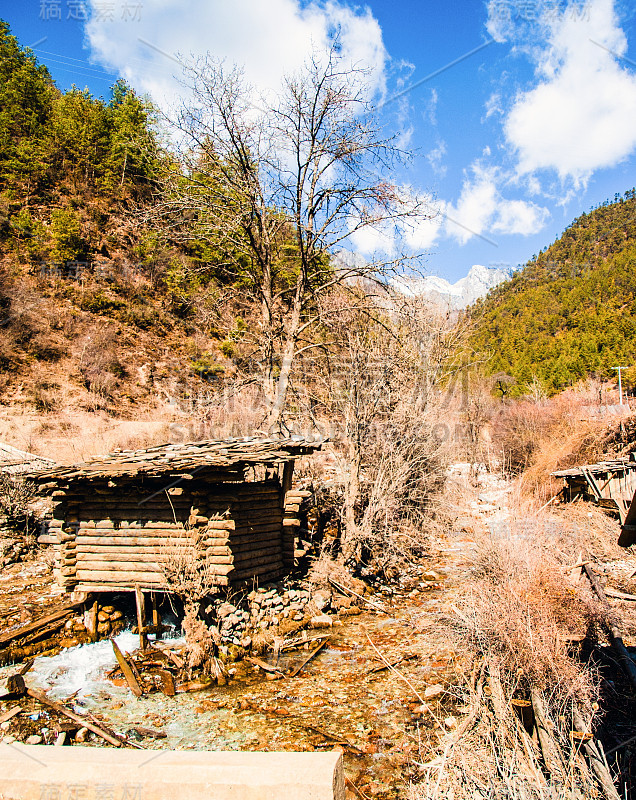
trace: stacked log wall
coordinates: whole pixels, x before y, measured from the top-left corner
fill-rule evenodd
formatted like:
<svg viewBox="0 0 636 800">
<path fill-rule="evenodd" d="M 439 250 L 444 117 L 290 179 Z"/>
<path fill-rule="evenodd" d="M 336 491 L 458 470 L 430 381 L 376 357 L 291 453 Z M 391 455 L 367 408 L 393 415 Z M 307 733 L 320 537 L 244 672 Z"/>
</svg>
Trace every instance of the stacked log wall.
<svg viewBox="0 0 636 800">
<path fill-rule="evenodd" d="M 261 583 L 278 579 L 284 572 L 282 539 L 283 495 L 277 480 L 255 483 L 196 484 L 167 495 L 163 492 L 143 494 L 118 488 L 63 496 L 54 512 L 54 517 L 49 526 L 49 535 L 56 535 L 56 569 L 61 584 L 68 590 L 90 591 L 141 588 L 167 590 L 163 564 L 190 549 L 193 558 L 208 558 L 208 570 L 217 585 L 226 587 L 230 582 L 245 583 L 255 580 Z"/>
<path fill-rule="evenodd" d="M 234 571 L 232 575 L 232 582 L 245 583 L 256 581 L 260 584 L 279 579 L 285 572 L 283 557 L 282 526 L 283 514 L 283 495 L 280 483 L 275 480 L 256 483 L 244 483 L 236 490 L 236 500 L 231 508 L 230 513 L 237 527 L 230 537 L 232 551 L 234 558 Z M 221 511 L 218 499 L 214 498 L 211 504 L 216 510 Z"/>
</svg>

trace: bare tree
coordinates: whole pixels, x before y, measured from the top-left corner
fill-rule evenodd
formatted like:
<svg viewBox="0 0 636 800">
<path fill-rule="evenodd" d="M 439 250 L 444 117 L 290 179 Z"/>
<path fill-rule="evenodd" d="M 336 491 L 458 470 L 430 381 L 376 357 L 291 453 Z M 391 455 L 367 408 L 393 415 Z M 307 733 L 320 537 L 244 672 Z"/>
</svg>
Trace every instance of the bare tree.
<svg viewBox="0 0 636 800">
<path fill-rule="evenodd" d="M 273 430 L 281 425 L 294 361 L 300 349 L 315 346 L 311 342 L 298 345 L 307 331 L 319 320 L 316 300 L 337 285 L 344 286 L 364 277 L 386 280 L 390 274 L 400 272 L 408 259 L 404 256 L 367 263 L 361 260 L 334 263 L 333 256 L 355 232 L 370 226 L 399 229 L 425 213 L 421 202 L 401 192 L 383 177 L 403 154 L 381 132 L 365 96 L 365 70 L 345 65 L 334 46 L 324 58 L 314 55 L 299 74 L 287 78 L 276 102 L 254 105 L 254 95 L 237 68 L 228 71 L 209 55 L 193 63 L 187 72 L 192 101 L 182 109 L 175 123 L 183 138 L 182 170 L 174 170 L 167 181 L 160 209 L 164 223 L 169 218 L 174 236 L 185 241 L 208 239 L 223 257 L 221 266 L 234 284 L 257 298 L 261 313 L 254 348 L 269 409 L 265 426 Z"/>
<path fill-rule="evenodd" d="M 415 531 L 422 532 L 424 517 L 430 506 L 431 495 L 443 483 L 445 436 L 440 436 L 444 394 L 439 390 L 454 371 L 455 327 L 419 299 L 386 295 L 381 304 L 362 297 L 357 307 L 352 307 L 350 297 L 339 291 L 330 298 L 332 311 L 323 322 L 332 347 L 314 355 L 316 377 L 308 390 L 315 397 L 314 420 L 319 427 L 325 420 L 334 421 L 338 428 L 332 432 L 334 454 L 338 461 L 343 491 L 344 530 L 342 548 L 344 556 L 359 559 L 364 548 L 370 551 L 377 560 L 388 563 L 397 557 L 408 557 L 407 550 L 418 548 L 414 538 L 408 546 L 405 540 Z"/>
</svg>

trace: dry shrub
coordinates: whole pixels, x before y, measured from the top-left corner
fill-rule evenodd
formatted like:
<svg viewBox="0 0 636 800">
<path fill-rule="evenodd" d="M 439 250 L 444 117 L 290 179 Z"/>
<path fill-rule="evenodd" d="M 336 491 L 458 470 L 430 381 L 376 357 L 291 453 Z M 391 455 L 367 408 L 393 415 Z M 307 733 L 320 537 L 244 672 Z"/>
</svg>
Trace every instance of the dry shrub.
<svg viewBox="0 0 636 800">
<path fill-rule="evenodd" d="M 430 524 L 435 510 L 435 499 L 442 494 L 447 467 L 445 446 L 435 434 L 429 416 L 418 419 L 409 418 L 404 407 L 391 418 L 385 426 L 378 426 L 377 433 L 368 444 L 361 496 L 359 521 L 357 525 L 355 546 L 371 554 L 376 566 L 385 574 L 399 565 L 421 557 L 430 549 Z"/>
<path fill-rule="evenodd" d="M 114 328 L 106 328 L 90 336 L 86 337 L 80 354 L 79 369 L 86 388 L 93 396 L 95 408 L 102 408 L 107 401 L 111 398 L 120 377 L 124 375 L 125 371 L 118 358 L 116 334 Z"/>
<path fill-rule="evenodd" d="M 636 415 L 632 415 L 619 421 L 609 425 L 602 434 L 601 447 L 603 452 L 607 458 L 616 458 L 629 456 L 632 452 L 636 451 Z"/>
<path fill-rule="evenodd" d="M 551 472 L 602 460 L 603 450 L 601 442 L 601 432 L 598 423 L 582 420 L 575 422 L 569 420 L 560 425 L 556 423 L 549 428 L 546 437 L 539 442 L 535 451 L 531 465 L 520 478 L 520 489 L 525 496 L 533 497 L 542 503 L 546 502 L 562 488 L 562 480 L 551 477 Z"/>
<path fill-rule="evenodd" d="M 513 800 L 537 800 L 549 797 L 599 797 L 593 780 L 570 736 L 575 707 L 589 725 L 597 708 L 599 676 L 570 653 L 567 636 L 593 634 L 599 622 L 595 611 L 565 581 L 566 572 L 555 553 L 576 549 L 577 541 L 568 544 L 569 532 L 558 525 L 559 520 L 538 517 L 530 520 L 522 517 L 508 526 L 508 538 L 488 538 L 478 543 L 465 591 L 446 627 L 466 656 L 466 680 L 454 690 L 462 697 L 466 714 L 456 731 L 447 734 L 440 744 L 440 755 L 421 767 L 421 780 L 410 788 L 409 800 L 439 800 L 453 796 L 454 800 L 501 797 Z M 512 698 L 528 701 L 531 690 L 540 694 L 550 730 L 560 752 L 561 768 L 547 773 L 537 741 L 526 733 L 513 707 Z"/>
<path fill-rule="evenodd" d="M 207 674 L 218 675 L 219 666 L 215 657 L 216 650 L 220 642 L 218 629 L 208 626 L 199 616 L 203 600 L 218 591 L 212 561 L 207 555 L 202 542 L 192 540 L 190 533 L 186 530 L 180 542 L 165 549 L 162 565 L 165 583 L 168 591 L 175 594 L 182 601 L 184 608 L 184 619 L 182 625 L 186 640 L 187 664 L 189 672 L 202 667 Z"/>
<path fill-rule="evenodd" d="M 18 476 L 14 477 L 4 472 L 0 472 L 0 512 L 6 519 L 11 528 L 23 536 L 27 536 L 31 534 L 30 528 L 34 526 L 32 512 L 30 506 L 36 495 L 36 486 L 30 481 L 22 479 Z"/>
<path fill-rule="evenodd" d="M 493 417 L 491 431 L 494 448 L 501 454 L 502 471 L 508 475 L 515 476 L 520 474 L 530 466 L 533 457 L 541 441 L 545 439 L 554 422 L 554 410 L 548 402 L 536 402 L 524 399 L 504 403 Z"/>
<path fill-rule="evenodd" d="M 480 658 L 487 653 L 494 657 L 505 672 L 519 675 L 520 683 L 559 692 L 588 702 L 592 693 L 590 676 L 569 653 L 568 636 L 586 635 L 596 621 L 594 610 L 585 604 L 578 594 L 565 584 L 563 568 L 544 549 L 530 543 L 517 541 L 499 542 L 489 540 L 478 549 L 473 567 L 474 582 L 460 606 L 461 620 L 460 627 L 472 651 Z"/>
<path fill-rule="evenodd" d="M 337 558 L 333 558 L 328 551 L 323 551 L 313 562 L 307 576 L 307 579 L 312 587 L 331 589 L 331 580 L 335 581 L 345 587 L 353 589 L 356 584 L 360 590 L 360 581 L 356 580 L 345 566 L 342 557 Z"/>
<path fill-rule="evenodd" d="M 495 800 L 546 800 L 550 798 L 586 798 L 603 800 L 604 796 L 598 789 L 577 747 L 573 747 L 568 733 L 572 728 L 572 706 L 568 704 L 555 705 L 549 696 L 542 696 L 546 720 L 560 753 L 561 770 L 547 775 L 541 751 L 535 738 L 528 735 L 520 722 L 511 700 L 519 697 L 519 687 L 514 677 L 501 672 L 495 660 L 487 657 L 481 670 L 463 688 L 462 693 L 467 715 L 457 730 L 447 734 L 441 744 L 441 752 L 436 758 L 420 766 L 421 778 L 408 792 L 408 800 Z M 584 720 L 589 724 L 589 714 Z"/>
<path fill-rule="evenodd" d="M 581 397 L 570 394 L 565 394 L 548 401 L 535 401 L 524 399 L 503 404 L 493 418 L 491 432 L 494 449 L 500 454 L 503 473 L 512 476 L 521 476 L 521 489 L 526 496 L 533 495 L 544 503 L 561 487 L 550 476 L 550 472 L 599 459 L 604 451 L 601 443 L 603 426 L 597 421 L 585 419 L 585 409 Z"/>
<path fill-rule="evenodd" d="M 556 514 L 542 514 L 532 517 L 522 513 L 477 543 L 463 598 L 457 605 L 458 615 L 452 624 L 471 657 L 479 663 L 485 656 L 497 663 L 503 673 L 514 675 L 521 686 L 537 687 L 564 698 L 573 698 L 588 707 L 595 695 L 593 675 L 570 653 L 569 638 L 594 635 L 599 623 L 597 607 L 588 602 L 567 580 L 569 569 L 580 556 L 581 531 Z"/>
<path fill-rule="evenodd" d="M 581 501 L 553 507 L 551 514 L 544 516 L 546 523 L 560 535 L 554 539 L 563 559 L 574 564 L 582 555 L 599 561 L 612 560 L 623 561 L 631 551 L 619 546 L 620 525 L 619 521 L 594 504 Z"/>
</svg>

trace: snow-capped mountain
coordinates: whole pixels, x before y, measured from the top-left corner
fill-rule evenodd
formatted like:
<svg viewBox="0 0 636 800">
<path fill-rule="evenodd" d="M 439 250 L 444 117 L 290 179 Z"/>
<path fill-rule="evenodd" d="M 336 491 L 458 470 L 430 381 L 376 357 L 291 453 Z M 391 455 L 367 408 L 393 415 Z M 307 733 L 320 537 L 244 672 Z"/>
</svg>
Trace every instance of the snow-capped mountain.
<svg viewBox="0 0 636 800">
<path fill-rule="evenodd" d="M 422 278 L 406 280 L 400 280 L 396 287 L 408 294 L 424 296 L 434 303 L 455 310 L 463 309 L 479 298 L 485 296 L 489 290 L 510 277 L 512 273 L 511 269 L 473 265 L 466 276 L 455 283 L 451 283 L 443 278 L 433 275 Z"/>
</svg>

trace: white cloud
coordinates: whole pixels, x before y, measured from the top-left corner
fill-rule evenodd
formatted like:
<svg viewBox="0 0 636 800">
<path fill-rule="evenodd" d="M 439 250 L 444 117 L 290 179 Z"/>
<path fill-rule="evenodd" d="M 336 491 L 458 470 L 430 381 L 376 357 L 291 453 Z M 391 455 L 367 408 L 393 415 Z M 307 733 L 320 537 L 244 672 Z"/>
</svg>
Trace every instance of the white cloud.
<svg viewBox="0 0 636 800">
<path fill-rule="evenodd" d="M 415 222 L 410 226 L 404 228 L 403 233 L 403 238 L 408 247 L 417 252 L 422 252 L 427 250 L 434 245 L 443 232 L 443 227 L 445 220 L 444 215 L 444 211 L 446 204 L 442 201 L 436 201 L 431 203 L 429 216 L 423 217 Z"/>
<path fill-rule="evenodd" d="M 349 239 L 356 251 L 367 257 L 384 256 L 393 256 L 396 251 L 396 237 L 394 227 L 387 224 L 374 226 L 370 225 L 365 226 L 352 233 Z"/>
<path fill-rule="evenodd" d="M 402 187 L 402 197 L 422 207 L 425 213 L 422 217 L 405 221 L 398 229 L 394 223 L 389 221 L 382 225 L 364 227 L 352 234 L 351 241 L 356 250 L 368 257 L 379 254 L 390 256 L 405 250 L 422 253 L 427 251 L 441 239 L 446 238 L 454 239 L 463 245 L 476 236 L 486 236 L 491 233 L 496 234 L 529 236 L 542 230 L 550 218 L 549 210 L 530 201 L 506 198 L 501 192 L 510 181 L 510 176 L 497 167 L 487 166 L 477 159 L 466 173 L 459 198 L 455 204 L 439 199 L 416 193 L 412 187 Z"/>
<path fill-rule="evenodd" d="M 612 0 L 590 0 L 581 13 L 573 13 L 573 6 L 543 20 L 547 34 L 547 44 L 539 52 L 535 72 L 539 83 L 533 88 L 517 96 L 504 124 L 505 137 L 517 154 L 519 174 L 528 174 L 541 170 L 555 170 L 561 179 L 571 178 L 577 186 L 585 183 L 594 170 L 618 164 L 636 149 L 636 75 L 624 68 L 616 57 L 625 54 L 627 47 L 625 35 L 618 25 Z"/>
<path fill-rule="evenodd" d="M 486 113 L 484 119 L 487 119 L 496 114 L 500 115 L 503 113 L 501 105 L 501 97 L 499 93 L 493 93 L 486 102 Z"/>
<path fill-rule="evenodd" d="M 171 106 L 183 92 L 177 81 L 182 69 L 174 59 L 178 53 L 185 59 L 209 52 L 214 56 L 244 67 L 247 80 L 259 90 L 277 88 L 282 76 L 299 68 L 313 49 L 325 50 L 335 32 L 339 31 L 342 53 L 348 61 L 371 70 L 371 89 L 376 92 L 384 92 L 386 53 L 379 24 L 368 9 L 353 9 L 335 0 L 305 3 L 297 0 L 234 0 L 230 3 L 223 0 L 154 0 L 143 5 L 139 21 L 115 19 L 111 21 L 99 19 L 97 0 L 88 0 L 94 11 L 93 18 L 86 24 L 86 32 L 94 60 L 117 72 L 141 92 L 147 92 L 162 107 Z"/>
<path fill-rule="evenodd" d="M 550 213 L 547 209 L 530 202 L 518 200 L 505 200 L 498 203 L 496 217 L 493 222 L 491 229 L 494 233 L 513 234 L 520 234 L 526 236 L 536 233 L 544 227 L 550 217 Z"/>
<path fill-rule="evenodd" d="M 511 38 L 515 31 L 515 21 L 513 20 L 514 4 L 503 3 L 496 0 L 491 0 L 488 4 L 488 17 L 486 25 L 487 32 L 496 42 L 501 43 Z"/>
<path fill-rule="evenodd" d="M 430 98 L 428 102 L 426 111 L 430 125 L 437 126 L 437 109 L 439 98 L 437 90 L 433 88 L 430 94 Z"/>
<path fill-rule="evenodd" d="M 419 209 L 419 216 L 407 217 L 400 221 L 387 220 L 374 225 L 365 225 L 351 234 L 350 240 L 356 251 L 368 258 L 375 257 L 392 257 L 399 253 L 412 252 L 421 253 L 427 251 L 443 233 L 445 220 L 444 213 L 446 203 L 429 195 L 419 194 L 410 186 L 401 186 L 400 191 L 403 202 L 413 210 Z M 360 221 L 352 218 L 350 222 L 350 230 Z"/>
<path fill-rule="evenodd" d="M 437 176 L 444 177 L 447 171 L 447 167 L 443 163 L 443 159 L 447 151 L 446 143 L 442 140 L 439 140 L 435 148 L 431 149 L 426 155 L 426 159 Z"/>
<path fill-rule="evenodd" d="M 518 234 L 526 236 L 539 232 L 546 224 L 550 215 L 547 209 L 525 200 L 511 200 L 503 197 L 499 187 L 506 177 L 494 167 L 485 167 L 478 161 L 471 166 L 472 176 L 465 178 L 457 205 L 447 204 L 444 211 L 447 220 L 445 230 L 446 234 L 457 239 L 463 245 L 474 236 L 490 232 L 506 234 Z"/>
<path fill-rule="evenodd" d="M 446 210 L 447 220 L 446 231 L 448 235 L 458 239 L 463 245 L 474 235 L 479 235 L 486 231 L 496 209 L 497 201 L 497 188 L 493 170 L 484 169 L 476 162 L 472 166 L 473 178 L 466 178 L 463 184 L 461 194 L 456 206 L 449 205 Z"/>
</svg>

